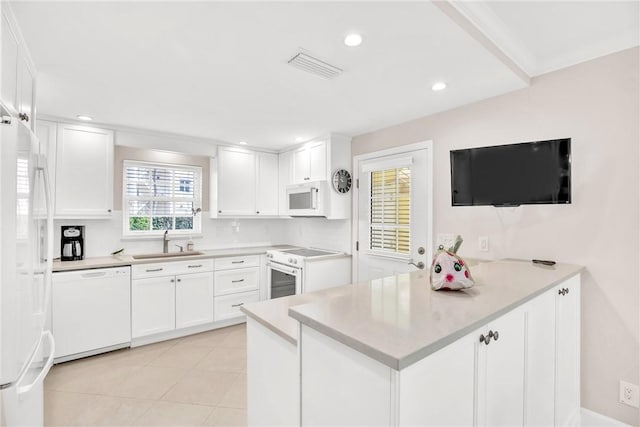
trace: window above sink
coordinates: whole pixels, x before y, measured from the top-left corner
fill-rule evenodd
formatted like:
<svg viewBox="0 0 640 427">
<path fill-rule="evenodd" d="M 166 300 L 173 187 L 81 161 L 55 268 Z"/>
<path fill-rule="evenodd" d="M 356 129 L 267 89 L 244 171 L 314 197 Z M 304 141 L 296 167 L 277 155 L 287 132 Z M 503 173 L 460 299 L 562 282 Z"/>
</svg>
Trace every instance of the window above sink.
<svg viewBox="0 0 640 427">
<path fill-rule="evenodd" d="M 201 232 L 201 215 L 200 215 L 202 195 L 202 171 L 200 167 L 171 164 L 155 163 L 125 160 L 123 164 L 123 235 L 129 237 L 163 235 L 167 229 L 172 234 L 182 234 L 189 235 Z"/>
</svg>

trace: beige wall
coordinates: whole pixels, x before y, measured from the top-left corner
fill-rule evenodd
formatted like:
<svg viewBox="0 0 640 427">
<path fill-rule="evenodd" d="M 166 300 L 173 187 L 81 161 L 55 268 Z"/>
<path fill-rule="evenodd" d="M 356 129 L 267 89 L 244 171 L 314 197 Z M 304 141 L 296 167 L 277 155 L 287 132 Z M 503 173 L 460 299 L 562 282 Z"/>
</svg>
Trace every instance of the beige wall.
<svg viewBox="0 0 640 427">
<path fill-rule="evenodd" d="M 623 379 L 639 385 L 639 187 L 639 49 L 635 48 L 535 78 L 529 88 L 356 137 L 352 144 L 352 154 L 356 155 L 425 140 L 432 140 L 434 147 L 434 233 L 460 233 L 466 239 L 461 250 L 462 255 L 497 258 L 507 257 L 551 259 L 584 265 L 582 296 L 582 402 L 585 407 L 633 425 L 640 424 L 639 410 L 618 403 L 618 380 Z M 557 138 L 572 137 L 572 171 L 573 201 L 571 205 L 523 206 L 519 208 L 451 207 L 450 190 L 449 150 L 453 149 Z M 478 251 L 477 236 L 490 236 L 490 253 Z M 451 82 L 450 91 L 455 91 L 455 82 Z"/>
<path fill-rule="evenodd" d="M 132 160 L 194 166 L 198 166 L 202 168 L 202 211 L 209 211 L 209 157 L 196 155 L 192 155 L 146 148 L 131 147 L 116 145 L 114 156 L 114 210 L 118 211 L 122 210 L 122 196 L 123 160 Z"/>
</svg>

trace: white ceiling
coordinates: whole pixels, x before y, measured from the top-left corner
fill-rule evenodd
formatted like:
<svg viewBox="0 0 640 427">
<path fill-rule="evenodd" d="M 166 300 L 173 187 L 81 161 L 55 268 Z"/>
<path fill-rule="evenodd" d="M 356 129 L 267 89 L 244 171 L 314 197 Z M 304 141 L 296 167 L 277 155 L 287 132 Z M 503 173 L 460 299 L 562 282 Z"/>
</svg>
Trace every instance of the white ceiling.
<svg viewBox="0 0 640 427">
<path fill-rule="evenodd" d="M 37 98 L 39 113 L 72 119 L 78 114 L 91 115 L 97 122 L 180 134 L 233 143 L 243 140 L 256 147 L 281 148 L 295 143 L 295 137 L 311 138 L 331 131 L 349 135 L 356 135 L 521 88 L 527 85 L 499 59 L 430 2 L 127 2 L 12 2 L 14 11 L 39 72 Z M 629 38 L 637 40 L 638 20 L 628 15 L 639 7 L 637 1 L 622 4 L 573 2 L 494 2 L 458 9 L 529 75 L 568 65 L 629 47 Z M 334 80 L 325 80 L 287 65 L 288 60 L 300 48 L 346 71 Z M 364 35 L 361 47 L 347 48 L 341 40 L 352 30 Z M 432 83 L 445 80 L 450 87 L 442 92 L 431 92 Z"/>
</svg>

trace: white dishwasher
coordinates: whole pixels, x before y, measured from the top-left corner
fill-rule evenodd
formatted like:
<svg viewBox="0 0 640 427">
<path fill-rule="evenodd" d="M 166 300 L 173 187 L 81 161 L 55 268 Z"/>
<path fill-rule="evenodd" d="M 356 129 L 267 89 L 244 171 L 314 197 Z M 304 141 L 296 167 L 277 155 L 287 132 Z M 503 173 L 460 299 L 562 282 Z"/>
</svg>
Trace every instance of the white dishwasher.
<svg viewBox="0 0 640 427">
<path fill-rule="evenodd" d="M 131 272 L 130 267 L 118 267 L 53 273 L 52 294 L 52 331 L 56 342 L 55 355 L 56 362 L 61 362 L 129 346 L 131 339 Z"/>
</svg>

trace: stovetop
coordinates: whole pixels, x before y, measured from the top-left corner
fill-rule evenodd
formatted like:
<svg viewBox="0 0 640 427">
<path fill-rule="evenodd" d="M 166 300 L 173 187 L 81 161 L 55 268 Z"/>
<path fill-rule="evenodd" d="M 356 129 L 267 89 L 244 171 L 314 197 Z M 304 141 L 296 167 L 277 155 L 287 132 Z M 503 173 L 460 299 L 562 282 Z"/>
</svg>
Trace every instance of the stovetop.
<svg viewBox="0 0 640 427">
<path fill-rule="evenodd" d="M 282 251 L 290 254 L 305 257 L 313 257 L 317 256 L 330 255 L 336 253 L 334 252 L 324 251 L 315 249 L 304 248 L 294 249 Z"/>
</svg>

